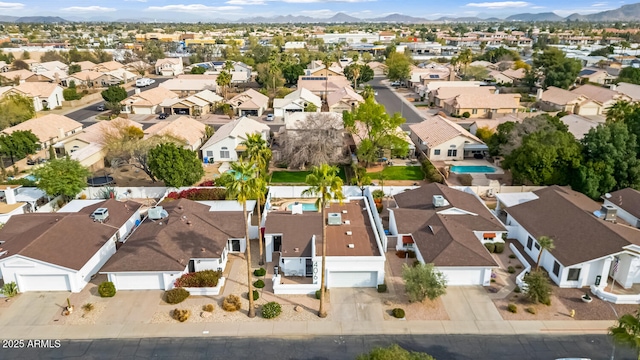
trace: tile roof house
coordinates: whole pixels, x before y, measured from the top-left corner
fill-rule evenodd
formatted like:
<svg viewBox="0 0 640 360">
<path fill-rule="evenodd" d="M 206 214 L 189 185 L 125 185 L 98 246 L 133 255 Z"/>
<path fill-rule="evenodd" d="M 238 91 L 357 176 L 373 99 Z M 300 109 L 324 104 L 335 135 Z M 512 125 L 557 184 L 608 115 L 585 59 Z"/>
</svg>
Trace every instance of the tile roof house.
<svg viewBox="0 0 640 360">
<path fill-rule="evenodd" d="M 559 88 L 551 86 L 539 97 L 538 103 L 541 109 L 545 111 L 562 111 L 582 115 L 597 115 L 602 113 L 603 105 L 596 101 L 591 99 L 584 95 Z"/>
<path fill-rule="evenodd" d="M 614 104 L 618 101 L 631 101 L 630 97 L 619 92 L 606 88 L 589 84 L 585 84 L 578 87 L 570 91 L 573 93 L 582 95 L 588 98 L 597 102 L 602 105 L 600 113 L 595 115 L 606 114 L 608 108 Z"/>
<path fill-rule="evenodd" d="M 602 84 L 600 85 L 610 84 L 614 81 L 616 77 L 609 74 L 605 69 L 591 68 L 584 68 L 579 72 L 578 76 L 579 80 L 583 83 L 590 82 L 588 83 Z"/>
<path fill-rule="evenodd" d="M 604 205 L 610 205 L 617 208 L 617 216 L 632 226 L 640 229 L 640 191 L 630 188 L 626 188 L 607 194 L 603 197 Z"/>
<path fill-rule="evenodd" d="M 162 109 L 160 104 L 169 99 L 179 99 L 179 95 L 163 87 L 160 86 L 149 90 L 141 92 L 137 88 L 135 94 L 120 102 L 123 106 L 122 113 L 140 114 L 154 114 L 159 113 Z"/>
<path fill-rule="evenodd" d="M 81 61 L 79 62 L 75 62 L 71 64 L 80 66 L 81 71 L 90 70 L 92 70 L 98 65 L 90 61 Z"/>
<path fill-rule="evenodd" d="M 203 90 L 185 98 L 175 99 L 177 98 L 167 99 L 160 104 L 163 113 L 170 114 L 187 115 L 196 117 L 208 114 L 214 112 L 217 104 L 223 101 L 223 98 L 210 90 Z"/>
<path fill-rule="evenodd" d="M 593 116 L 587 117 L 571 114 L 565 116 L 560 119 L 568 128 L 568 130 L 577 140 L 581 140 L 592 128 L 596 128 L 599 124 L 604 124 L 606 118 L 602 117 Z"/>
<path fill-rule="evenodd" d="M 260 93 L 253 89 L 249 89 L 235 96 L 227 102 L 238 116 L 261 116 L 268 107 L 269 97 Z"/>
<path fill-rule="evenodd" d="M 555 247 L 552 252 L 543 251 L 539 265 L 547 270 L 551 279 L 559 286 L 581 288 L 590 285 L 592 293 L 613 303 L 640 303 L 640 294 L 622 295 L 612 293 L 610 289 L 609 277 L 614 277 L 616 285 L 628 289 L 640 282 L 639 270 L 640 266 L 640 229 L 622 223 L 618 217 L 616 207 L 609 205 L 602 205 L 575 191 L 557 186 L 553 186 L 532 192 L 519 204 L 504 209 L 507 215 L 506 223 L 510 238 L 517 239 L 524 249 L 523 251 L 533 259 L 537 259 L 541 250 L 538 241 L 542 235 L 553 239 Z"/>
<path fill-rule="evenodd" d="M 444 112 L 461 116 L 468 113 L 470 118 L 495 118 L 509 114 L 515 114 L 521 109 L 520 102 L 521 94 L 482 94 L 464 93 L 444 101 Z"/>
<path fill-rule="evenodd" d="M 428 117 L 420 123 L 412 124 L 409 127 L 412 132 L 410 136 L 416 147 L 424 153 L 426 157 L 433 161 L 461 160 L 467 157 L 472 157 L 476 153 L 482 153 L 489 148 L 478 138 L 457 124 L 447 119 L 440 115 L 434 115 Z"/>
<path fill-rule="evenodd" d="M 10 134 L 16 131 L 31 131 L 39 139 L 41 148 L 46 149 L 50 146 L 82 130 L 82 124 L 63 115 L 49 114 L 41 117 L 34 118 L 8 128 L 2 130 L 2 134 Z"/>
<path fill-rule="evenodd" d="M 418 260 L 423 263 L 432 263 L 446 276 L 448 285 L 478 285 L 489 286 L 492 272 L 498 265 L 484 245 L 486 243 L 503 243 L 502 234 L 506 234 L 505 227 L 474 193 L 455 189 L 436 183 L 432 183 L 416 189 L 406 191 L 395 195 L 396 208 L 389 208 L 389 242 L 395 245 L 396 250 L 414 251 Z"/>
<path fill-rule="evenodd" d="M 111 61 L 103 62 L 95 65 L 93 69 L 93 71 L 103 72 L 107 72 L 119 69 L 124 67 L 125 66 L 121 63 L 116 61 Z"/>
<path fill-rule="evenodd" d="M 239 155 L 246 149 L 242 143 L 246 140 L 248 134 L 260 133 L 264 139 L 268 141 L 270 132 L 269 126 L 265 124 L 246 117 L 240 117 L 224 125 L 217 130 L 200 149 L 203 159 L 205 163 L 238 161 Z"/>
<path fill-rule="evenodd" d="M 144 220 L 105 265 L 100 269 L 100 273 L 107 274 L 109 281 L 113 282 L 117 290 L 168 290 L 174 287 L 175 280 L 185 273 L 206 270 L 225 270 L 229 253 L 245 252 L 245 231 L 243 214 L 240 206 L 233 207 L 217 206 L 208 203 L 228 203 L 228 201 L 199 202 L 183 199 L 161 202 L 158 213 L 164 213 L 156 218 L 148 217 Z"/>
<path fill-rule="evenodd" d="M 351 82 L 345 77 L 341 75 L 331 76 L 328 77 L 324 76 L 309 76 L 303 75 L 298 78 L 297 86 L 300 88 L 305 88 L 323 99 L 326 93 L 330 94 L 331 93 L 342 89 L 347 86 L 351 86 Z"/>
<path fill-rule="evenodd" d="M 178 57 L 179 58 L 170 58 L 158 59 L 155 65 L 155 73 L 164 76 L 176 76 L 184 73 L 184 68 L 182 58 Z"/>
<path fill-rule="evenodd" d="M 63 88 L 57 84 L 45 82 L 24 82 L 19 85 L 14 87 L 5 93 L 5 96 L 9 94 L 18 94 L 32 99 L 35 111 L 52 110 L 61 107 L 64 100 L 63 92 Z"/>
<path fill-rule="evenodd" d="M 204 90 L 208 90 L 213 92 L 217 92 L 217 82 L 216 84 L 217 75 L 206 75 L 184 74 L 172 79 L 170 79 L 158 85 L 179 94 L 182 97 L 193 95 Z"/>
<path fill-rule="evenodd" d="M 633 100 L 631 101 L 640 101 L 640 85 L 633 84 L 621 82 L 614 86 L 612 86 L 612 90 L 614 90 L 620 93 L 624 94 L 628 96 Z"/>
<path fill-rule="evenodd" d="M 346 199 L 342 204 L 332 202 L 326 212 L 327 219 L 323 219 L 323 214 L 317 210 L 303 211 L 302 204 L 292 205 L 292 209 L 272 209 L 266 214 L 265 229 L 265 249 L 266 261 L 278 267 L 274 280 L 274 294 L 311 294 L 320 287 L 321 278 L 320 274 L 322 254 L 322 222 L 327 221 L 326 288 L 355 287 L 374 287 L 384 282 L 385 262 L 382 245 L 371 214 L 371 207 L 364 197 Z M 303 285 L 290 285 L 293 278 L 309 280 Z"/>
<path fill-rule="evenodd" d="M 0 75 L 3 79 L 4 77 L 3 83 L 16 81 L 20 84 L 29 81 L 29 82 L 40 81 L 40 79 L 37 74 L 25 69 L 19 69 L 21 70 L 16 70 L 4 72 L 3 71 Z"/>
<path fill-rule="evenodd" d="M 175 136 L 184 140 L 186 144 L 184 147 L 195 152 L 202 144 L 202 140 L 206 137 L 206 125 L 203 123 L 187 116 L 181 116 L 173 120 L 168 120 L 156 123 L 144 130 L 145 136 L 147 137 L 168 135 Z"/>
<path fill-rule="evenodd" d="M 287 95 L 281 99 L 277 98 L 273 100 L 274 116 L 279 118 L 284 117 L 286 113 L 295 112 L 304 112 L 309 103 L 316 106 L 317 110 L 316 111 L 320 110 L 322 103 L 321 98 L 305 88 L 300 87 L 295 91 Z"/>
<path fill-rule="evenodd" d="M 341 114 L 345 111 L 353 111 L 357 107 L 364 102 L 363 97 L 359 94 L 355 92 L 351 86 L 346 86 L 346 87 L 328 94 L 327 98 L 327 102 L 329 106 L 329 111 Z"/>
<path fill-rule="evenodd" d="M 433 90 L 430 94 L 431 101 L 433 101 L 436 106 L 443 107 L 445 106 L 445 101 L 453 99 L 457 96 L 465 94 L 465 95 L 482 96 L 493 94 L 495 93 L 496 89 L 494 86 L 470 87 L 466 87 L 448 86 L 446 87 L 441 87 Z"/>
<path fill-rule="evenodd" d="M 0 231 L 1 248 L 0 253 L 0 272 L 5 282 L 16 282 L 20 292 L 39 291 L 63 291 L 80 292 L 108 259 L 116 252 L 116 243 L 126 237 L 140 220 L 139 203 L 129 202 L 121 202 L 112 199 L 95 203 L 91 200 L 73 200 L 80 203 L 78 212 L 34 213 L 12 216 Z M 93 214 L 99 209 L 107 209 L 98 215 Z"/>
</svg>

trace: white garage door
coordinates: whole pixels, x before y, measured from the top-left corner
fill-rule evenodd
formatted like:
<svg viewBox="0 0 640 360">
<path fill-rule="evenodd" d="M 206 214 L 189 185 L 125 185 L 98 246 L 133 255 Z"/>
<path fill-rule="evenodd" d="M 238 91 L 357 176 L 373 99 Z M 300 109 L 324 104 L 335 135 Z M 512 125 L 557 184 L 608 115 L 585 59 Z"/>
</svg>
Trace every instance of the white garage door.
<svg viewBox="0 0 640 360">
<path fill-rule="evenodd" d="M 162 274 L 116 274 L 114 284 L 117 290 L 156 290 L 154 289 L 165 290 Z"/>
<path fill-rule="evenodd" d="M 19 290 L 22 292 L 33 291 L 71 291 L 68 275 L 21 275 L 20 278 Z"/>
<path fill-rule="evenodd" d="M 329 288 L 354 287 L 377 287 L 377 272 L 329 272 L 328 277 L 328 284 L 327 282 Z"/>
<path fill-rule="evenodd" d="M 483 285 L 483 279 L 484 269 L 446 269 L 441 271 L 445 276 L 447 280 L 447 285 Z"/>
</svg>

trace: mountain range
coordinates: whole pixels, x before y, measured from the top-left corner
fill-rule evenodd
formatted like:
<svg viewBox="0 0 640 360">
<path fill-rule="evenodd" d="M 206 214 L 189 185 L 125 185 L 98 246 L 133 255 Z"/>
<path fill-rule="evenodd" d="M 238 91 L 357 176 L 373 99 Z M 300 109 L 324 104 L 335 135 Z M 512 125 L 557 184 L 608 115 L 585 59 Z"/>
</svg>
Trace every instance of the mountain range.
<svg viewBox="0 0 640 360">
<path fill-rule="evenodd" d="M 538 13 L 525 13 L 512 15 L 502 19 L 492 17 L 488 18 L 474 17 L 443 17 L 436 19 L 428 19 L 399 14 L 391 14 L 383 17 L 369 18 L 357 18 L 344 13 L 337 13 L 329 18 L 318 18 L 306 16 L 284 15 L 273 17 L 256 17 L 242 18 L 238 20 L 210 19 L 193 19 L 188 22 L 233 23 L 379 23 L 383 22 L 392 23 L 426 23 L 449 22 L 498 22 L 503 21 L 526 22 L 575 21 L 589 21 L 593 22 L 636 21 L 640 18 L 640 3 L 621 6 L 621 8 L 584 15 L 575 13 L 566 17 L 562 17 L 552 12 Z M 59 17 L 49 16 L 36 16 L 20 17 L 0 15 L 0 22 L 26 23 L 30 22 L 43 23 L 59 23 L 77 21 L 129 22 L 176 22 L 176 20 L 162 19 L 136 19 L 126 18 L 121 19 L 94 17 L 87 19 L 80 18 L 76 16 L 72 17 L 68 20 Z"/>
</svg>

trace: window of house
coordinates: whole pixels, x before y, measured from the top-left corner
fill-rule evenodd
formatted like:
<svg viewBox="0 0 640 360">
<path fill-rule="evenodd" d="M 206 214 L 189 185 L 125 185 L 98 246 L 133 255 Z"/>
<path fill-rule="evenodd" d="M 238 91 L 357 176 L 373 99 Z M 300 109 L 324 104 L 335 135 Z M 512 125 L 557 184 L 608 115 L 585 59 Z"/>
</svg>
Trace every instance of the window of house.
<svg viewBox="0 0 640 360">
<path fill-rule="evenodd" d="M 559 275 L 560 265 L 557 261 L 554 261 L 553 272 L 553 274 L 557 276 Z"/>
<path fill-rule="evenodd" d="M 472 114 L 477 114 L 477 109 L 472 109 Z"/>
<path fill-rule="evenodd" d="M 220 157 L 225 159 L 230 158 L 230 153 L 227 147 L 222 147 L 220 151 Z"/>
<path fill-rule="evenodd" d="M 569 281 L 578 281 L 580 276 L 580 273 L 581 269 L 579 268 L 571 268 L 573 269 L 569 269 L 567 279 Z"/>
<path fill-rule="evenodd" d="M 434 151 L 434 155 L 440 155 L 441 151 L 440 153 L 440 149 L 435 149 Z"/>
<path fill-rule="evenodd" d="M 527 245 L 527 249 L 532 250 L 533 244 L 533 238 L 529 237 L 528 236 Z"/>
<path fill-rule="evenodd" d="M 540 247 L 539 243 L 536 242 L 535 244 L 535 248 L 538 250 L 540 250 L 541 247 Z"/>
<path fill-rule="evenodd" d="M 206 152 L 206 156 L 209 157 L 213 157 L 213 151 L 207 150 Z"/>
<path fill-rule="evenodd" d="M 449 149 L 447 153 L 447 156 L 450 157 L 456 157 L 457 155 L 457 149 Z"/>
</svg>

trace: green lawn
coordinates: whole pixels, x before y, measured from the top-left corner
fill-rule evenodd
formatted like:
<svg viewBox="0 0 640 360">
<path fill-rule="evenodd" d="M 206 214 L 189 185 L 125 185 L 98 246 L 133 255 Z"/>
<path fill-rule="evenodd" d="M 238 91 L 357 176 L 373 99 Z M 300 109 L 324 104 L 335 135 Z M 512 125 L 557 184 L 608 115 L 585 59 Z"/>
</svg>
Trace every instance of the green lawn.
<svg viewBox="0 0 640 360">
<path fill-rule="evenodd" d="M 310 171 L 288 171 L 285 170 L 281 171 L 272 171 L 271 183 L 299 183 L 304 184 L 306 180 L 306 176 L 312 172 Z M 346 176 L 343 167 L 340 167 L 340 172 L 339 170 L 338 176 L 342 178 L 346 184 Z"/>
<path fill-rule="evenodd" d="M 380 180 L 383 174 L 385 180 L 424 180 L 424 174 L 420 166 L 389 166 L 378 172 L 374 172 L 368 173 L 369 177 L 373 180 Z"/>
</svg>

